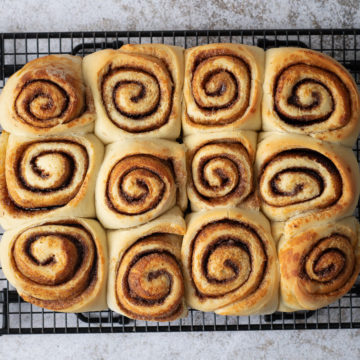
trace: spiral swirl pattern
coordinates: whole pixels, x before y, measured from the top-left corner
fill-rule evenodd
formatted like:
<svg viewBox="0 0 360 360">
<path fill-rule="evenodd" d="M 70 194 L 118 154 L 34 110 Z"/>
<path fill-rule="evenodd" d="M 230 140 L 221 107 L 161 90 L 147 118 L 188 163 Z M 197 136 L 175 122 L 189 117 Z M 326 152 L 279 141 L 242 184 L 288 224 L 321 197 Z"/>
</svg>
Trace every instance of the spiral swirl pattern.
<svg viewBox="0 0 360 360">
<path fill-rule="evenodd" d="M 212 142 L 205 144 L 196 150 L 191 160 L 191 168 L 192 180 L 191 189 L 194 189 L 196 196 L 209 207 L 225 205 L 231 205 L 235 206 L 241 203 L 253 190 L 253 178 L 252 163 L 248 153 L 244 146 L 240 143 L 226 142 Z M 190 199 L 194 201 L 192 193 L 189 192 Z"/>
<path fill-rule="evenodd" d="M 351 149 L 341 146 L 313 139 L 308 136 L 303 135 L 272 133 L 265 133 L 260 135 L 255 162 L 255 168 L 261 201 L 261 209 L 269 219 L 276 222 L 286 222 L 284 231 L 288 234 L 296 232 L 299 227 L 314 221 L 320 221 L 340 219 L 351 215 L 355 209 L 358 200 L 360 179 L 357 169 L 358 165 Z"/>
<path fill-rule="evenodd" d="M 338 201 L 342 194 L 342 179 L 338 170 L 332 161 L 322 154 L 314 150 L 298 148 L 284 151 L 279 153 L 268 162 L 264 166 L 259 179 L 261 197 L 266 204 L 276 207 L 281 207 L 296 208 L 296 212 L 304 212 L 317 209 L 322 209 L 331 206 Z"/>
<path fill-rule="evenodd" d="M 191 260 L 192 268 L 192 278 L 200 297 L 225 297 L 236 291 L 237 299 L 240 300 L 256 290 L 260 283 L 266 268 L 266 253 L 260 237 L 254 230 L 248 228 L 246 224 L 223 220 L 216 223 L 208 224 L 199 232 L 193 244 L 193 251 Z"/>
<path fill-rule="evenodd" d="M 213 311 L 225 315 L 242 315 L 272 311 L 276 308 L 278 279 L 275 246 L 271 237 L 260 224 L 268 227 L 267 220 L 257 213 L 238 209 L 220 209 L 194 215 L 183 241 L 182 250 L 182 258 L 185 273 L 188 284 L 187 301 L 194 308 L 205 311 Z"/>
<path fill-rule="evenodd" d="M 50 55 L 29 62 L 19 71 L 14 74 L 7 82 L 1 96 L 1 113 L 0 122 L 6 131 L 19 135 L 26 135 L 30 134 L 39 135 L 61 133 L 72 131 L 88 132 L 93 128 L 94 112 L 92 95 L 84 84 L 82 74 L 82 59 L 76 56 L 64 55 Z"/>
<path fill-rule="evenodd" d="M 116 274 L 115 286 L 116 288 L 116 298 L 118 306 L 127 316 L 137 319 L 159 321 L 170 321 L 177 318 L 183 313 L 184 309 L 183 297 L 184 293 L 184 283 L 180 264 L 174 251 L 172 243 L 176 240 L 172 234 L 154 234 L 145 237 L 139 240 L 128 249 L 119 262 Z"/>
<path fill-rule="evenodd" d="M 154 57 L 146 55 L 132 54 L 123 53 L 114 59 L 103 74 L 101 80 L 101 92 L 102 100 L 108 116 L 115 125 L 121 129 L 131 133 L 141 133 L 146 132 L 160 128 L 169 121 L 169 117 L 172 109 L 174 86 L 171 74 L 164 63 L 160 60 Z"/>
<path fill-rule="evenodd" d="M 16 206 L 24 210 L 33 210 L 49 209 L 66 205 L 70 201 L 77 196 L 87 174 L 89 163 L 87 148 L 80 143 L 68 140 L 52 139 L 25 143 L 14 152 L 11 166 L 6 166 L 6 179 L 8 184 L 12 184 L 8 188 L 9 196 Z"/>
<path fill-rule="evenodd" d="M 266 67 L 264 83 L 264 94 L 262 103 L 263 127 L 264 131 L 276 131 L 305 134 L 318 139 L 343 144 L 347 146 L 352 146 L 358 135 L 360 128 L 359 118 L 360 114 L 360 96 L 355 82 L 350 73 L 340 64 L 329 56 L 307 49 L 289 48 L 269 49 L 266 59 Z"/>
<path fill-rule="evenodd" d="M 243 116 L 249 106 L 249 102 L 251 89 L 251 71 L 246 59 L 226 48 L 209 48 L 199 52 L 188 62 L 187 66 L 191 71 L 191 81 L 189 78 L 189 94 L 185 91 L 185 96 L 187 109 L 187 113 L 192 122 L 205 125 L 224 125 L 232 123 Z"/>
<path fill-rule="evenodd" d="M 176 194 L 176 189 L 174 177 L 170 167 L 164 160 L 148 155 L 143 155 L 142 154 L 122 158 L 111 170 L 108 176 L 106 194 L 109 207 L 114 211 L 121 214 L 130 215 L 139 215 L 150 211 L 175 198 Z"/>
<path fill-rule="evenodd" d="M 339 234 L 334 233 L 329 237 L 320 240 L 305 257 L 304 261 L 304 265 L 301 271 L 302 279 L 302 284 L 305 290 L 310 293 L 324 293 L 333 291 L 343 286 L 347 281 L 354 269 L 355 261 L 355 256 L 349 239 Z"/>
<path fill-rule="evenodd" d="M 120 229 L 134 227 L 145 223 L 157 217 L 177 204 L 184 211 L 187 203 L 186 192 L 186 166 L 184 146 L 170 141 L 158 139 L 150 139 L 145 142 L 139 139 L 132 139 L 110 144 L 99 174 L 96 187 L 96 202 L 97 216 L 105 227 L 109 229 Z"/>
<path fill-rule="evenodd" d="M 35 305 L 54 310 L 65 310 L 70 307 L 76 307 L 76 303 L 82 303 L 93 289 L 98 276 L 97 267 L 97 248 L 93 237 L 87 229 L 75 220 L 69 220 L 33 226 L 19 233 L 11 244 L 11 257 L 10 262 L 18 291 L 25 300 Z"/>
<path fill-rule="evenodd" d="M 348 90 L 343 82 L 336 74 L 321 68 L 304 64 L 294 64 L 285 69 L 279 76 L 274 88 L 275 108 L 278 115 L 285 123 L 295 127 L 306 127 L 308 131 L 315 131 L 333 130 L 338 129 L 346 125 L 350 121 L 351 105 Z"/>
<path fill-rule="evenodd" d="M 25 122 L 37 127 L 52 127 L 57 125 L 62 122 L 68 122 L 73 117 L 65 115 L 69 106 L 69 97 L 63 89 L 55 83 L 47 80 L 34 80 L 24 85 L 15 102 L 16 111 L 19 117 Z"/>
<path fill-rule="evenodd" d="M 331 303 L 345 294 L 352 286 L 359 272 L 359 260 L 356 251 L 358 239 L 356 234 L 347 227 L 341 227 L 336 224 L 326 224 L 321 230 L 321 225 L 314 224 L 311 230 L 306 230 L 297 235 L 282 242 L 279 248 L 279 258 L 283 282 L 281 288 L 283 303 L 291 309 L 316 309 Z M 353 220 L 349 218 L 344 221 Z"/>
</svg>

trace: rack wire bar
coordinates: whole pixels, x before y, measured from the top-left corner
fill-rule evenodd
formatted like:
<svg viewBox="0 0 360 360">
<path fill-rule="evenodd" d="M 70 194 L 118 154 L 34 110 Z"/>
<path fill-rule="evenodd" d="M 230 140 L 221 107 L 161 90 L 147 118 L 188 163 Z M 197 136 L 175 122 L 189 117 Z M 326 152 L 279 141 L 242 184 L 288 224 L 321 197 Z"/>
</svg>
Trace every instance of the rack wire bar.
<svg viewBox="0 0 360 360">
<path fill-rule="evenodd" d="M 64 314 L 42 309 L 24 302 L 6 279 L 0 267 L 0 335 L 8 334 L 123 333 L 204 331 L 231 331 L 313 329 L 349 329 L 360 328 L 360 277 L 349 293 L 337 302 L 317 311 L 301 311 L 294 313 L 276 313 L 271 315 L 242 317 L 216 315 L 212 313 L 204 313 L 191 309 L 187 318 L 167 323 L 161 323 L 132 320 L 111 311 L 92 312 L 77 314 Z M 315 30 L 307 29 L 295 30 L 200 30 L 178 31 L 117 31 L 29 33 L 0 33 L 0 89 L 2 89 L 7 79 L 27 62 L 33 59 L 50 54 L 70 54 L 83 56 L 105 48 L 118 48 L 127 43 L 162 43 L 187 47 L 218 42 L 229 42 L 256 45 L 265 49 L 273 47 L 292 46 L 314 49 L 332 56 L 348 69 L 360 88 L 360 29 L 323 29 Z M 353 150 L 360 163 L 360 138 Z M 355 214 L 359 219 L 359 205 Z"/>
</svg>

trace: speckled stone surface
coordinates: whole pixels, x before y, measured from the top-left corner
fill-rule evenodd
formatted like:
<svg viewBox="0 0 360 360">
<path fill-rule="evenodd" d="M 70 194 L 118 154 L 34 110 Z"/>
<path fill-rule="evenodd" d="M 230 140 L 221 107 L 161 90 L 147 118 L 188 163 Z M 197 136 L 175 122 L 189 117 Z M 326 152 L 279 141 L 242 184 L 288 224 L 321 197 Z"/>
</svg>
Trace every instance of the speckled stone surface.
<svg viewBox="0 0 360 360">
<path fill-rule="evenodd" d="M 62 0 L 48 1 L 32 0 L 0 0 L 0 31 L 52 31 L 85 30 L 165 30 L 169 29 L 302 28 L 360 27 L 360 0 L 250 0 L 246 1 L 226 0 L 196 0 L 192 1 L 162 0 L 123 1 L 119 0 Z M 182 359 L 239 359 L 244 357 L 248 359 L 298 359 L 302 358 L 321 359 L 360 359 L 360 330 L 323 330 L 321 331 L 292 331 L 213 333 L 137 334 L 69 335 L 0 336 L 0 359 L 90 359 Z"/>
<path fill-rule="evenodd" d="M 155 359 L 159 360 L 188 359 L 227 359 L 231 360 L 244 359 L 255 360 L 270 359 L 337 359 L 360 359 L 359 340 L 359 331 L 344 330 L 340 331 L 310 331 L 304 332 L 294 331 L 235 333 L 199 333 L 167 334 L 114 334 L 92 335 L 43 335 L 4 337 L 0 339 L 0 353 L 1 359 L 24 359 L 28 360 L 37 359 L 81 359 L 93 360 L 108 359 L 112 360 L 129 359 Z"/>
<path fill-rule="evenodd" d="M 45 2 L 40 0 L 0 0 L 0 31 L 49 31 L 72 30 L 148 30 L 198 29 L 263 28 L 304 28 L 337 27 L 355 27 L 360 25 L 360 0 L 192 0 L 92 0 L 49 0 Z"/>
</svg>

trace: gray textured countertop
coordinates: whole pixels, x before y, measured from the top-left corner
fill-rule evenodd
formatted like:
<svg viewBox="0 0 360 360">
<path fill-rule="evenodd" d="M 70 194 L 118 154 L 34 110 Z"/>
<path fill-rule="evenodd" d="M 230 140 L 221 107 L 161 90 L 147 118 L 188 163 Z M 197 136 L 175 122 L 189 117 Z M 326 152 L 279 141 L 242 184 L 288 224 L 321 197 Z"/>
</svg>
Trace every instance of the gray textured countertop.
<svg viewBox="0 0 360 360">
<path fill-rule="evenodd" d="M 360 27 L 360 0 L 252 0 L 247 1 L 225 0 L 197 0 L 193 1 L 159 0 L 126 1 L 116 0 L 87 1 L 83 0 L 62 1 L 18 0 L 0 0 L 0 31 L 51 31 L 84 30 L 162 30 L 171 29 L 302 28 Z M 244 354 L 249 359 L 294 359 L 308 357 L 315 359 L 351 359 L 360 358 L 360 330 L 323 330 L 321 331 L 292 331 L 212 333 L 140 334 L 64 335 L 8 336 L 0 337 L 0 359 L 111 359 L 145 359 L 149 358 L 166 359 L 195 359 L 238 359 Z"/>
<path fill-rule="evenodd" d="M 351 27 L 360 26 L 360 4 L 358 0 L 228 0 L 166 0 L 136 0 L 132 1 L 122 0 L 67 0 L 59 1 L 49 0 L 45 3 L 39 0 L 0 0 L 0 31 L 45 31 L 68 30 L 155 30 L 244 28 L 298 28 Z"/>
</svg>

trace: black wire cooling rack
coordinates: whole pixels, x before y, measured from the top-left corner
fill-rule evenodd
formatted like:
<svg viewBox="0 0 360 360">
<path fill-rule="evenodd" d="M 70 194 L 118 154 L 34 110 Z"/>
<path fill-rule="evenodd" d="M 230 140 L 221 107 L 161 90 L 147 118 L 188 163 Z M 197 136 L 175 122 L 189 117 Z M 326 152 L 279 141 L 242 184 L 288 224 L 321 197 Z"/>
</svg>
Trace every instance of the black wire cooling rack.
<svg viewBox="0 0 360 360">
<path fill-rule="evenodd" d="M 134 321 L 110 311 L 70 314 L 57 313 L 39 308 L 23 301 L 5 278 L 0 267 L 0 334 L 82 333 L 108 333 L 206 331 L 316 329 L 360 328 L 360 277 L 350 292 L 344 297 L 332 305 L 316 311 L 290 313 L 279 313 L 263 316 L 237 317 L 233 316 L 223 316 L 191 310 L 187 318 L 167 323 L 160 323 L 141 321 Z M 117 32 L 8 33 L 0 34 L 0 67 L 0 88 L 2 88 L 8 77 L 23 66 L 27 62 L 40 56 L 51 54 L 62 54 L 85 55 L 104 48 L 117 48 L 126 43 L 146 43 L 151 42 L 177 45 L 187 47 L 216 42 L 230 42 L 256 45 L 265 49 L 283 46 L 293 46 L 311 48 L 330 55 L 340 62 L 351 72 L 356 82 L 360 87 L 360 29 L 345 30 L 335 29 L 325 29 L 321 30 L 267 30 L 169 31 Z M 360 139 L 358 139 L 354 151 L 360 163 Z M 359 205 L 355 214 L 359 218 Z"/>
</svg>

